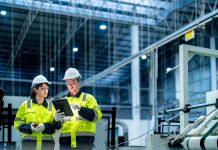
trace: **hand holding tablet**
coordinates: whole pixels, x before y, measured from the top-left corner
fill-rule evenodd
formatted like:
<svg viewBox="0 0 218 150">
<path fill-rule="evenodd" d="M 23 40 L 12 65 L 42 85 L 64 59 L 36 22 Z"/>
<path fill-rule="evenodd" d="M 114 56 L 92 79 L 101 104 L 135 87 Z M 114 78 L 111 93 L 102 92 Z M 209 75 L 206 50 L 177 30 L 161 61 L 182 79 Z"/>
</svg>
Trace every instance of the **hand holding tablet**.
<svg viewBox="0 0 218 150">
<path fill-rule="evenodd" d="M 59 108 L 60 112 L 64 112 L 65 116 L 73 116 L 74 115 L 68 102 L 66 99 L 57 99 L 59 100 L 54 100 L 52 101 L 55 108 L 57 111 Z"/>
</svg>

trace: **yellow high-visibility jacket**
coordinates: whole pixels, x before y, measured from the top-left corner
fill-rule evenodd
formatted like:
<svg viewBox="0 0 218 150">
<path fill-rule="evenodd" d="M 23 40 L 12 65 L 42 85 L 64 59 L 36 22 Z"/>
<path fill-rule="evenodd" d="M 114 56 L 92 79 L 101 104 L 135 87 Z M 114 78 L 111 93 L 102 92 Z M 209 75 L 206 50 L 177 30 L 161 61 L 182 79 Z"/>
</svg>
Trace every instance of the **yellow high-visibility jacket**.
<svg viewBox="0 0 218 150">
<path fill-rule="evenodd" d="M 49 101 L 45 99 L 43 103 L 41 105 L 36 102 L 36 99 L 31 99 L 23 102 L 19 108 L 16 115 L 14 123 L 14 127 L 21 132 L 22 132 L 22 140 L 36 140 L 37 142 L 36 149 L 39 150 L 41 149 L 42 141 L 43 140 L 54 140 L 53 135 L 55 131 L 55 129 L 59 129 L 61 126 L 61 122 L 55 122 L 54 120 L 54 116 L 56 111 L 51 101 Z M 38 124 L 43 123 L 45 127 L 45 129 L 43 132 L 39 133 L 32 132 L 31 127 L 32 122 L 33 123 L 37 123 Z"/>
<path fill-rule="evenodd" d="M 78 114 L 74 114 L 74 115 L 71 119 L 71 121 L 66 121 L 68 122 L 63 123 L 61 134 L 62 137 L 69 136 L 71 136 L 71 147 L 76 147 L 76 136 L 95 136 L 96 128 L 96 124 L 102 117 L 102 113 L 100 108 L 95 98 L 90 94 L 85 93 L 83 92 L 79 92 L 74 97 L 69 94 L 66 97 L 67 101 L 68 99 L 69 104 L 74 104 L 74 103 L 78 104 L 81 108 L 80 107 L 80 111 L 78 111 Z M 80 119 L 78 120 L 77 118 L 79 115 Z"/>
</svg>

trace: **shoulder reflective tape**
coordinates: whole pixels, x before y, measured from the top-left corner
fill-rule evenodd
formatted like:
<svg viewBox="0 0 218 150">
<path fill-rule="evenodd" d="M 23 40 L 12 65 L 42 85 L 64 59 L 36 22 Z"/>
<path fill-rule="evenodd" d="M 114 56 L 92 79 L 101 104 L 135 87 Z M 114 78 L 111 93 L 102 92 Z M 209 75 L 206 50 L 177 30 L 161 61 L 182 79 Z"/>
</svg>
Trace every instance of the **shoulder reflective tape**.
<svg viewBox="0 0 218 150">
<path fill-rule="evenodd" d="M 86 101 L 86 99 L 87 93 L 84 93 L 82 100 L 85 101 Z"/>
<path fill-rule="evenodd" d="M 48 111 L 52 111 L 52 103 L 49 99 L 48 104 Z"/>
<path fill-rule="evenodd" d="M 31 100 L 27 100 L 27 107 L 28 109 L 31 108 Z"/>
</svg>

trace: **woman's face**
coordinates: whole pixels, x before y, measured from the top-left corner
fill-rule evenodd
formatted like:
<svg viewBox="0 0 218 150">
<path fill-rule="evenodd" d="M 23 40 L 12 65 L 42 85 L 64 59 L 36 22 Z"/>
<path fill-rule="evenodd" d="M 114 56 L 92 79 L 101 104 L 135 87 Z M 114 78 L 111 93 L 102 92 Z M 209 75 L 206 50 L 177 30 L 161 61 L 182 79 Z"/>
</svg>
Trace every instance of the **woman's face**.
<svg viewBox="0 0 218 150">
<path fill-rule="evenodd" d="M 38 89 L 35 88 L 36 95 L 41 97 L 45 97 L 43 98 L 47 97 L 49 89 L 48 85 L 47 85 L 43 83 L 42 86 L 39 86 Z"/>
<path fill-rule="evenodd" d="M 71 78 L 73 79 L 68 79 L 66 80 L 66 84 L 68 88 L 68 89 L 72 95 L 76 95 L 78 93 L 80 85 L 80 83 L 77 78 Z"/>
</svg>

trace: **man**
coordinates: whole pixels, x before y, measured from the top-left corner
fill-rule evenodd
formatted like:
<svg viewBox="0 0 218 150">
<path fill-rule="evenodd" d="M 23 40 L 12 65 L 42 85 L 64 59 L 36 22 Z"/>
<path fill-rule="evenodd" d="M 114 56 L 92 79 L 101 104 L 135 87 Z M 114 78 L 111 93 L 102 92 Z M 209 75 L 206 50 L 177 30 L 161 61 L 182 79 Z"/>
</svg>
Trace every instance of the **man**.
<svg viewBox="0 0 218 150">
<path fill-rule="evenodd" d="M 69 93 L 66 97 L 67 100 L 71 106 L 74 114 L 73 117 L 68 116 L 64 118 L 64 122 L 62 128 L 60 140 L 60 150 L 71 149 L 88 150 L 92 150 L 93 145 L 95 136 L 96 128 L 96 124 L 102 117 L 102 113 L 100 108 L 95 98 L 90 94 L 85 93 L 81 91 L 80 90 L 81 76 L 78 70 L 74 68 L 69 68 L 65 73 L 63 80 L 65 80 L 69 91 Z"/>
</svg>

